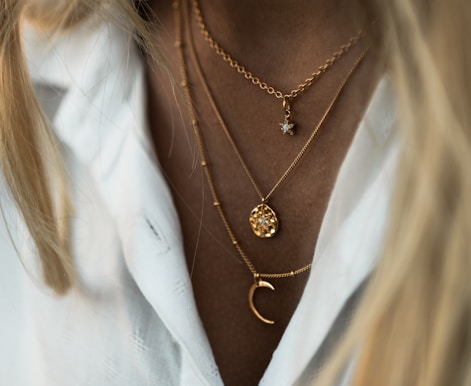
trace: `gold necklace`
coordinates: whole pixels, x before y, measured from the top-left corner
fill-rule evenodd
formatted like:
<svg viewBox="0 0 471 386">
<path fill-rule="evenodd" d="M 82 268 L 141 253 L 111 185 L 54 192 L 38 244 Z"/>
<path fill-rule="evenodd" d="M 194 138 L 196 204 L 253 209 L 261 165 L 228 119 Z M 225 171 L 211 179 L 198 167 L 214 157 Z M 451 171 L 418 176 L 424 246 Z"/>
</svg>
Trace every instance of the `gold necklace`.
<svg viewBox="0 0 471 386">
<path fill-rule="evenodd" d="M 189 36 L 189 44 L 190 54 L 195 65 L 196 71 L 204 90 L 212 109 L 220 123 L 221 127 L 244 171 L 262 202 L 252 209 L 249 216 L 249 223 L 254 234 L 261 238 L 271 238 L 278 232 L 280 220 L 279 216 L 273 208 L 268 204 L 268 200 L 283 183 L 295 168 L 306 153 L 331 110 L 338 96 L 342 90 L 343 86 L 339 89 L 338 93 L 334 98 L 319 122 L 300 151 L 286 170 L 268 193 L 265 196 L 255 180 L 239 150 L 218 108 L 207 82 L 198 59 L 195 48 L 193 43 L 192 36 Z M 353 68 L 352 72 L 361 61 L 366 53 L 366 50 L 358 59 Z M 190 27 L 187 28 L 191 31 Z"/>
<path fill-rule="evenodd" d="M 209 165 L 209 158 L 205 150 L 203 136 L 199 124 L 193 102 L 191 91 L 188 84 L 188 74 L 183 45 L 183 26 L 182 19 L 184 16 L 187 26 L 186 31 L 189 42 L 191 38 L 190 32 L 188 11 L 186 7 L 180 7 L 180 1 L 176 0 L 173 4 L 175 11 L 175 18 L 176 38 L 175 45 L 178 49 L 179 61 L 180 61 L 181 85 L 184 90 L 187 106 L 191 119 L 191 123 L 197 143 L 202 168 L 206 177 L 213 201 L 213 204 L 217 211 L 232 244 L 253 276 L 254 281 L 249 290 L 248 297 L 249 307 L 256 317 L 263 322 L 267 324 L 275 324 L 273 320 L 263 317 L 255 307 L 253 299 L 256 290 L 261 287 L 268 288 L 274 291 L 275 287 L 271 283 L 264 279 L 281 279 L 294 277 L 309 270 L 312 264 L 310 263 L 300 268 L 288 272 L 276 273 L 264 273 L 258 272 L 254 265 L 238 241 L 222 207 L 221 202 L 216 191 Z M 365 54 L 365 52 L 357 61 L 346 77 L 329 108 L 331 110 L 334 103 L 338 98 L 345 85 L 351 76 Z M 315 128 L 318 130 L 323 121 Z"/>
<path fill-rule="evenodd" d="M 192 0 L 192 4 L 193 12 L 201 33 L 204 39 L 215 52 L 220 57 L 246 79 L 252 83 L 276 98 L 282 100 L 284 119 L 280 124 L 282 133 L 287 134 L 294 135 L 295 122 L 291 120 L 291 106 L 296 98 L 306 90 L 324 73 L 338 60 L 356 44 L 364 34 L 361 29 L 356 35 L 350 38 L 348 42 L 344 44 L 314 72 L 294 89 L 288 93 L 284 93 L 274 87 L 269 85 L 251 72 L 231 56 L 215 39 L 209 31 L 204 19 L 197 0 Z"/>
</svg>

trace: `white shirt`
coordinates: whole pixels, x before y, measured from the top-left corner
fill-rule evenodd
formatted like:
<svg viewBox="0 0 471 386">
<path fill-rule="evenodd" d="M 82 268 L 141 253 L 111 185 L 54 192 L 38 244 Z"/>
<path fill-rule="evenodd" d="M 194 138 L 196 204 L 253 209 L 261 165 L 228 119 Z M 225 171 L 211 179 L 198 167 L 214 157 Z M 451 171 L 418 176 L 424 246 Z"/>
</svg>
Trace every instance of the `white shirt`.
<svg viewBox="0 0 471 386">
<path fill-rule="evenodd" d="M 0 385 L 218 385 L 222 382 L 195 304 L 185 260 L 180 227 L 170 191 L 160 170 L 149 139 L 145 110 L 144 66 L 130 38 L 114 26 L 90 21 L 74 30 L 66 32 L 53 43 L 30 27 L 26 27 L 26 47 L 30 70 L 39 98 L 51 120 L 73 186 L 76 215 L 73 221 L 74 256 L 81 286 L 60 298 L 43 285 L 32 243 L 3 187 L 2 198 L 11 235 L 18 247 L 18 254 L 12 247 L 5 227 L 0 224 Z M 394 119 L 392 98 L 387 80 L 383 79 L 378 85 L 341 168 L 322 224 L 307 285 L 297 308 L 259 385 L 287 385 L 313 378 L 322 365 L 322 355 L 327 350 L 329 333 L 335 337 L 334 321 L 347 321 L 346 303 L 368 276 L 380 254 L 387 218 L 396 162 L 396 151 L 390 134 Z"/>
</svg>

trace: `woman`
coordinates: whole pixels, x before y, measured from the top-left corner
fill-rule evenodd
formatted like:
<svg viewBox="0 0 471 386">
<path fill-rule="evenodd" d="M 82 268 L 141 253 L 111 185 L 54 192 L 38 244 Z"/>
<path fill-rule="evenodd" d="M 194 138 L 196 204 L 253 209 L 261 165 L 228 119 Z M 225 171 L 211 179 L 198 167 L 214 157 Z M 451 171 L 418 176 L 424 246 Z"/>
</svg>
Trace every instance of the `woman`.
<svg viewBox="0 0 471 386">
<path fill-rule="evenodd" d="M 107 3 L 84 1 L 51 4 L 3 1 L 1 101 L 2 165 L 9 192 L 3 203 L 9 231 L 26 270 L 14 266 L 14 252 L 4 252 L 2 315 L 9 315 L 4 330 L 9 338 L 1 377 L 6 384 L 281 384 L 306 383 L 372 385 L 468 384 L 470 310 L 468 277 L 470 216 L 469 191 L 470 50 L 467 35 L 471 7 L 462 2 L 414 1 L 285 3 L 251 2 L 191 2 L 134 4 L 124 0 Z M 23 64 L 20 36 L 24 36 L 28 71 Z M 24 362 L 31 363 L 31 374 L 19 371 Z M 130 39 L 135 34 L 141 53 Z"/>
</svg>

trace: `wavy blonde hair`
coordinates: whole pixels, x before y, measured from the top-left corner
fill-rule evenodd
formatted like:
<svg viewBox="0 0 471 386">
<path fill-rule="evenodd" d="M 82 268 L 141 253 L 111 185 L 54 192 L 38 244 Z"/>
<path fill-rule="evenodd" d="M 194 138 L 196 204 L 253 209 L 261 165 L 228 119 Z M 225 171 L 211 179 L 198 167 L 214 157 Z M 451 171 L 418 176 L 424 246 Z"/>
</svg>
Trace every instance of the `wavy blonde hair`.
<svg viewBox="0 0 471 386">
<path fill-rule="evenodd" d="M 351 326 L 319 380 L 319 384 L 332 384 L 349 357 L 355 356 L 354 384 L 358 386 L 419 385 L 471 385 L 471 241 L 471 91 L 471 2 L 461 0 L 363 0 L 361 5 L 366 17 L 375 20 L 370 31 L 373 47 L 386 65 L 394 86 L 399 108 L 398 125 L 403 143 L 391 221 L 383 255 L 371 280 Z M 108 13 L 99 0 L 48 1 L 53 7 L 27 6 L 24 0 L 1 0 L 0 19 L 0 159 L 7 182 L 38 249 L 46 283 L 62 294 L 73 284 L 74 272 L 70 254 L 68 222 L 72 209 L 66 181 L 52 136 L 34 94 L 21 50 L 21 18 L 26 13 L 39 23 L 65 28 L 92 12 L 100 12 L 130 31 L 157 61 L 161 61 L 156 43 L 147 25 L 129 0 L 109 0 L 115 12 Z M 63 17 L 54 23 L 59 8 Z"/>
</svg>

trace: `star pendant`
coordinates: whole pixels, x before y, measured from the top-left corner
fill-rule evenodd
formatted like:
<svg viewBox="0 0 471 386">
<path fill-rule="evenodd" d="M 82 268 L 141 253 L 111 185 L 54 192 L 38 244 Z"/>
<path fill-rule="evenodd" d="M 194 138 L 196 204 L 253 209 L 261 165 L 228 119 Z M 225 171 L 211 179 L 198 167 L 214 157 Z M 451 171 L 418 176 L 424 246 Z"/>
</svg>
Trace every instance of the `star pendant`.
<svg viewBox="0 0 471 386">
<path fill-rule="evenodd" d="M 286 118 L 285 118 L 284 122 L 280 124 L 283 135 L 287 134 L 292 135 L 294 135 L 294 128 L 295 124 L 291 122 Z"/>
</svg>

